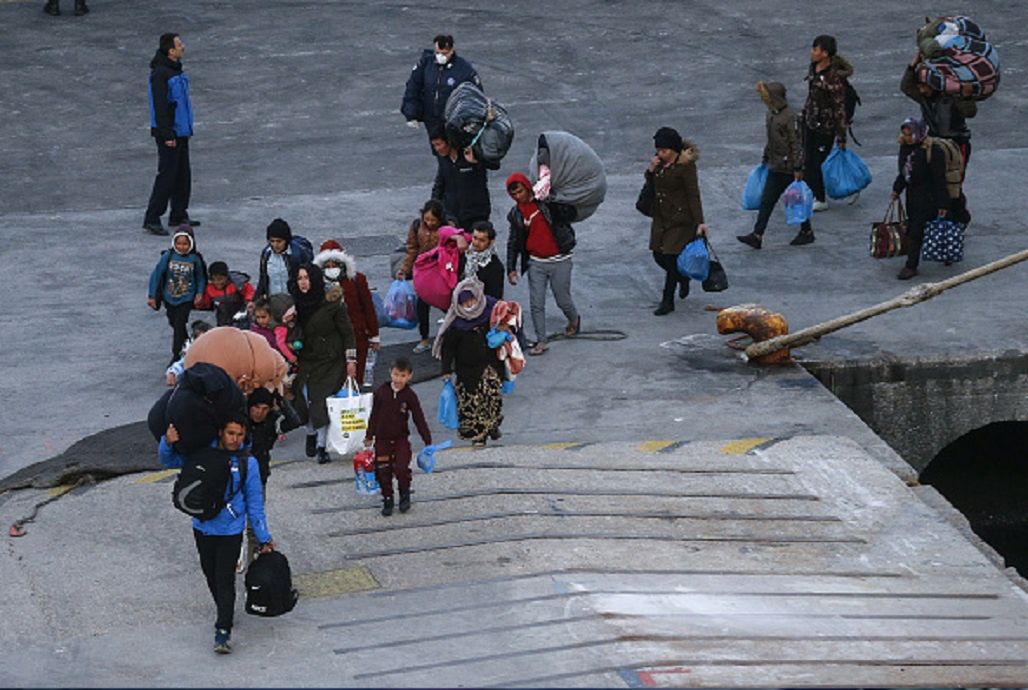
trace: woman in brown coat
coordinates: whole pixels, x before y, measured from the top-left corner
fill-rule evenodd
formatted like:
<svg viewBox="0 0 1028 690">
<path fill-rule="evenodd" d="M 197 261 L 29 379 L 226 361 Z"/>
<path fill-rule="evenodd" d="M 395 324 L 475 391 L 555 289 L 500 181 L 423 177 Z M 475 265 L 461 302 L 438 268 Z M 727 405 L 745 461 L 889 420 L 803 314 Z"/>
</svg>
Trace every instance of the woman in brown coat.
<svg viewBox="0 0 1028 690">
<path fill-rule="evenodd" d="M 355 258 L 343 250 L 342 246 L 335 240 L 327 240 L 320 246 L 320 252 L 314 257 L 314 264 L 323 270 L 327 295 L 331 292 L 331 288 L 337 286 L 342 289 L 342 299 L 351 323 L 356 341 L 357 359 L 357 373 L 356 378 L 359 385 L 364 386 L 365 366 L 367 361 L 369 349 L 377 352 L 380 348 L 379 327 L 369 286 L 365 274 L 357 271 Z"/>
<path fill-rule="evenodd" d="M 650 247 L 655 261 L 666 273 L 661 302 L 653 314 L 661 316 L 674 311 L 674 295 L 677 284 L 679 297 L 685 299 L 689 291 L 689 279 L 678 273 L 676 262 L 681 250 L 699 234 L 706 235 L 695 161 L 699 154 L 694 144 L 685 140 L 672 128 L 662 126 L 654 136 L 655 153 L 645 174 L 646 180 L 654 189 L 650 243 Z"/>
<path fill-rule="evenodd" d="M 413 265 L 418 255 L 434 249 L 438 243 L 438 231 L 445 217 L 444 207 L 440 201 L 433 199 L 426 202 L 422 208 L 419 217 L 411 223 L 408 233 L 406 245 L 406 255 L 402 264 L 396 275 L 396 279 L 403 280 L 411 278 Z M 429 329 L 430 305 L 418 298 L 417 303 L 417 313 L 421 340 L 414 349 L 414 354 L 430 350 Z"/>
</svg>

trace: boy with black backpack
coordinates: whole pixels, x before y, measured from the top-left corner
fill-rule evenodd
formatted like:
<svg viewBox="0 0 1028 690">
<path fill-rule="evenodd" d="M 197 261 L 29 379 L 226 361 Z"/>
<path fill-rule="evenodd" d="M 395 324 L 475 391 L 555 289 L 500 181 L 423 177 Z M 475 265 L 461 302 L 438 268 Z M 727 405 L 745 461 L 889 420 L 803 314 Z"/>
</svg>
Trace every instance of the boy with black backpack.
<svg viewBox="0 0 1028 690">
<path fill-rule="evenodd" d="M 202 570 L 217 608 L 214 652 L 221 654 L 231 653 L 230 641 L 235 609 L 235 569 L 245 526 L 248 518 L 259 543 L 261 553 L 268 553 L 276 549 L 265 519 L 259 463 L 243 447 L 247 432 L 247 418 L 241 413 L 233 413 L 221 428 L 216 443 L 183 457 L 172 448 L 180 437 L 174 425 L 169 425 L 159 444 L 159 458 L 165 468 L 183 468 L 173 488 L 175 506 L 193 516 L 193 532 Z"/>
</svg>

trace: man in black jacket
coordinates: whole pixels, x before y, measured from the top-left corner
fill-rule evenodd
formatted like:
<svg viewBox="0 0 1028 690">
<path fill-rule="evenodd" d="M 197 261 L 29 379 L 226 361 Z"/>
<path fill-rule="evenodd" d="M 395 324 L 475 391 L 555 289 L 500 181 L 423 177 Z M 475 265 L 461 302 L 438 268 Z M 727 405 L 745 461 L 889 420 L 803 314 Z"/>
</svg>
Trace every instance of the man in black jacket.
<svg viewBox="0 0 1028 690">
<path fill-rule="evenodd" d="M 434 126 L 444 124 L 444 109 L 449 96 L 458 85 L 464 82 L 470 82 L 481 89 L 481 80 L 471 63 L 456 55 L 453 37 L 449 35 L 437 35 L 434 39 L 434 50 L 426 49 L 412 71 L 407 81 L 401 109 L 409 127 L 417 128 L 419 122 L 424 122 L 430 134 Z"/>
<path fill-rule="evenodd" d="M 447 139 L 442 125 L 436 125 L 431 133 L 431 143 L 436 154 L 438 162 L 437 174 L 432 189 L 431 198 L 442 202 L 446 212 L 447 222 L 463 229 L 470 229 L 476 221 L 488 221 L 491 211 L 487 171 L 500 168 L 500 162 L 486 163 L 477 160 L 470 148 L 459 151 Z"/>
<path fill-rule="evenodd" d="M 483 284 L 483 293 L 499 300 L 503 299 L 505 273 L 503 264 L 496 252 L 494 246 L 496 230 L 490 221 L 477 221 L 472 227 L 472 235 L 470 244 L 460 257 L 459 273 L 462 279 L 475 278 Z"/>
<path fill-rule="evenodd" d="M 144 218 L 143 228 L 156 236 L 169 234 L 161 223 L 161 218 L 170 203 L 169 225 L 174 227 L 185 223 L 197 227 L 200 223 L 189 218 L 188 207 L 191 190 L 191 172 L 189 158 L 189 142 L 193 132 L 193 116 L 189 92 L 189 80 L 180 63 L 186 46 L 176 33 L 165 33 L 160 38 L 158 50 L 150 63 L 149 96 L 151 132 L 158 148 L 158 171 Z"/>
</svg>

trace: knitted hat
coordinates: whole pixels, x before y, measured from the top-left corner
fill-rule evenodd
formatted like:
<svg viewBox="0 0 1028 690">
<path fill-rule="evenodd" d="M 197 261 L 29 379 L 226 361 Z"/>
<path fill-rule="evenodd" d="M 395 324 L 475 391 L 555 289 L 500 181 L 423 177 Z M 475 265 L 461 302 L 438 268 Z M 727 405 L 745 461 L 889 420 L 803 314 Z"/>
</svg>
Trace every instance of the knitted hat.
<svg viewBox="0 0 1028 690">
<path fill-rule="evenodd" d="M 323 242 L 320 246 L 319 252 L 324 252 L 330 250 L 336 250 L 343 251 L 343 246 L 339 242 L 333 239 L 328 239 Z"/>
<path fill-rule="evenodd" d="M 178 236 L 186 236 L 190 244 L 188 253 L 193 251 L 196 249 L 195 236 L 192 226 L 187 224 L 183 224 L 176 227 L 172 235 L 171 241 L 173 249 Z"/>
<path fill-rule="evenodd" d="M 513 184 L 518 183 L 530 190 L 532 189 L 532 184 L 524 174 L 520 172 L 515 172 L 508 177 L 505 184 L 507 190 L 509 190 Z"/>
<path fill-rule="evenodd" d="M 258 405 L 265 404 L 271 406 L 273 406 L 275 400 L 273 394 L 267 389 L 263 387 L 258 387 L 248 396 L 247 403 L 248 408 Z"/>
<path fill-rule="evenodd" d="M 289 224 L 281 218 L 275 218 L 267 227 L 266 236 L 268 240 L 275 238 L 282 239 L 288 242 L 292 240 L 292 233 Z"/>
<path fill-rule="evenodd" d="M 680 153 L 683 149 L 683 141 L 681 136 L 675 129 L 668 127 L 662 127 L 654 134 L 654 144 L 655 148 L 670 149 Z"/>
</svg>

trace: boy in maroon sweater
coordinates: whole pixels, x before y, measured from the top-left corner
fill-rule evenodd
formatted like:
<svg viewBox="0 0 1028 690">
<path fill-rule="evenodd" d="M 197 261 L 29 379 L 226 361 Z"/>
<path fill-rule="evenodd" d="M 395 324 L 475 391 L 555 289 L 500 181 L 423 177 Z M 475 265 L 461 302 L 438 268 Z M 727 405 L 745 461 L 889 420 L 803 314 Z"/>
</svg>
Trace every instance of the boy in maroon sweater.
<svg viewBox="0 0 1028 690">
<path fill-rule="evenodd" d="M 413 373 L 411 363 L 405 358 L 398 358 L 392 364 L 390 370 L 390 381 L 379 386 L 374 392 L 372 408 L 365 439 L 365 448 L 374 445 L 376 478 L 380 485 L 383 498 L 382 516 L 392 515 L 394 504 L 392 479 L 396 476 L 400 496 L 399 509 L 402 514 L 410 509 L 411 461 L 412 452 L 409 440 L 408 414 L 412 415 L 416 427 L 425 445 L 431 445 L 432 439 L 417 395 L 408 385 Z"/>
</svg>

